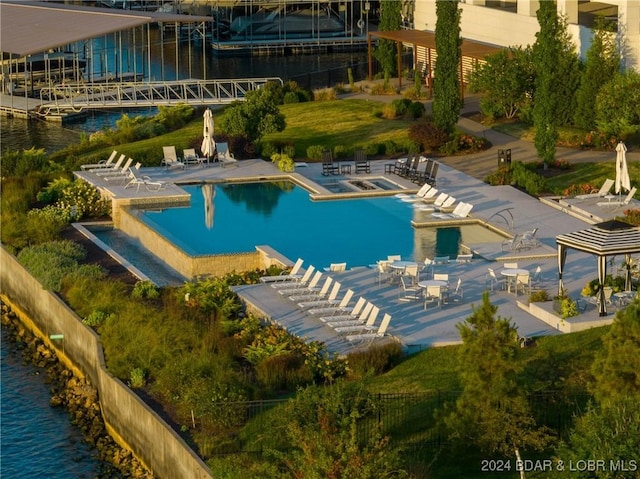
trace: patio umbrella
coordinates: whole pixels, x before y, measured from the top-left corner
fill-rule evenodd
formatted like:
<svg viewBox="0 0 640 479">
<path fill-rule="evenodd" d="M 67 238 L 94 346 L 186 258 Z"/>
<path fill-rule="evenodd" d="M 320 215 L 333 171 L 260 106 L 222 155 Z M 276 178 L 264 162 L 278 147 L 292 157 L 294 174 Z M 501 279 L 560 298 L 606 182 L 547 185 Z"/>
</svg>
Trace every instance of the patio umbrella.
<svg viewBox="0 0 640 479">
<path fill-rule="evenodd" d="M 631 188 L 626 158 L 626 153 L 627 149 L 624 143 L 622 141 L 618 143 L 616 150 L 617 151 L 616 164 L 615 192 L 620 194 L 623 188 L 629 191 Z"/>
<path fill-rule="evenodd" d="M 215 185 L 208 183 L 202 186 L 202 192 L 204 199 L 205 223 L 207 229 L 213 229 L 215 208 L 214 202 L 215 194 Z"/>
<path fill-rule="evenodd" d="M 203 139 L 201 147 L 201 151 L 203 155 L 208 158 L 212 157 L 214 153 L 216 148 L 216 144 L 214 138 L 214 123 L 213 116 L 211 110 L 207 108 L 204 114 Z"/>
</svg>

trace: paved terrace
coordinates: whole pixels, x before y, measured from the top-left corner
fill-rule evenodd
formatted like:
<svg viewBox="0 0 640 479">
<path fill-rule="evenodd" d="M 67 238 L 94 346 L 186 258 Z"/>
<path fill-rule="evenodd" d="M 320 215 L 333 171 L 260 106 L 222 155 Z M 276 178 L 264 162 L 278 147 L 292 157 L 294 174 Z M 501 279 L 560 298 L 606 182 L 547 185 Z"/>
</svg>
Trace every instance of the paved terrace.
<svg viewBox="0 0 640 479">
<path fill-rule="evenodd" d="M 399 301 L 399 286 L 385 283 L 378 285 L 375 270 L 365 266 L 354 267 L 343 273 L 330 273 L 343 284 L 342 292 L 351 287 L 355 291 L 354 301 L 361 295 L 381 309 L 377 325 L 385 312 L 392 315 L 389 336 L 412 350 L 460 342 L 456 324 L 468 317 L 474 304 L 478 305 L 486 288 L 485 278 L 488 267 L 502 268 L 502 260 L 518 260 L 519 266 L 531 270 L 540 265 L 546 280 L 545 289 L 553 296 L 557 290 L 557 266 L 555 236 L 587 228 L 592 219 L 569 214 L 555 201 L 542 202 L 510 186 L 490 186 L 475 178 L 448 166 L 445 158 L 439 170 L 437 188 L 473 205 L 470 218 L 504 230 L 511 234 L 537 228 L 541 246 L 514 254 L 502 251 L 502 243 L 473 243 L 465 245 L 482 257 L 467 264 L 436 265 L 435 272 L 449 272 L 451 286 L 461 277 L 464 291 L 463 300 L 440 307 L 431 306 L 425 311 L 421 302 Z M 79 172 L 75 173 L 104 189 L 116 198 L 137 199 L 141 201 L 164 201 L 167 197 L 184 198 L 186 194 L 179 185 L 190 183 L 259 180 L 284 176 L 271 163 L 260 160 L 245 160 L 224 168 L 192 166 L 185 170 L 167 170 L 163 168 L 144 168 L 143 174 L 172 184 L 160 191 L 149 191 L 145 188 L 124 188 L 122 182 L 106 181 L 91 173 Z M 325 342 L 330 351 L 345 353 L 354 347 L 314 317 L 307 314 L 268 285 L 242 286 L 236 289 L 242 299 L 269 319 L 276 322 L 298 336 Z M 526 296 L 496 290 L 490 299 L 498 308 L 498 315 L 512 318 L 522 337 L 556 334 L 568 327 L 576 330 L 599 325 L 614 318 L 612 311 L 607 318 L 599 318 L 594 306 L 578 317 L 564 323 L 553 317 L 545 322 L 529 313 Z M 564 282 L 569 295 L 577 299 L 586 281 L 596 277 L 596 261 L 593 256 L 570 250 L 567 260 Z M 331 194 L 319 184 L 328 178 L 321 175 L 321 163 L 297 167 L 290 177 L 317 194 Z M 385 173 L 385 166 L 390 160 L 372 161 L 371 174 L 341 175 L 337 179 L 384 177 L 410 192 L 418 189 L 415 185 L 393 174 Z M 593 207 L 601 217 L 608 218 L 620 213 L 621 209 Z M 363 240 L 375 241 L 375 231 L 363 231 Z M 389 245 L 389 254 L 394 254 L 393 245 Z M 507 208 L 511 216 L 505 221 Z M 543 305 L 549 311 L 551 302 Z M 313 265 L 319 268 L 329 265 Z"/>
</svg>

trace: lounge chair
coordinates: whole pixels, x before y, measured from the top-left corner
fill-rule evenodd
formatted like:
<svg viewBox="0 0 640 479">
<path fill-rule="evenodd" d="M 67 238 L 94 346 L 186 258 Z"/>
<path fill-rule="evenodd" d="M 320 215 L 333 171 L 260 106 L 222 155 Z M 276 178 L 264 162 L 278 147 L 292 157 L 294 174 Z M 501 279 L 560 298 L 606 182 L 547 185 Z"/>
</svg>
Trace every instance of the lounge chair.
<svg viewBox="0 0 640 479">
<path fill-rule="evenodd" d="M 307 311 L 309 314 L 316 315 L 325 315 L 329 316 L 333 314 L 345 314 L 350 311 L 349 304 L 352 298 L 354 293 L 352 289 L 349 289 L 338 303 L 320 307 L 315 306 Z"/>
<path fill-rule="evenodd" d="M 437 265 L 448 264 L 450 261 L 450 257 L 448 256 L 435 256 L 433 260 L 433 264 Z"/>
<path fill-rule="evenodd" d="M 331 286 L 333 280 L 331 277 L 327 277 L 321 288 L 313 287 L 309 287 L 308 292 L 304 292 L 300 294 L 296 294 L 289 297 L 290 300 L 296 302 L 301 302 L 317 300 L 324 298 L 325 296 L 329 294 Z M 317 271 L 315 275 L 320 275 L 321 278 L 322 272 Z"/>
<path fill-rule="evenodd" d="M 346 271 L 347 262 L 342 262 L 344 263 L 331 263 L 329 267 L 323 267 L 324 271 L 329 272 L 342 272 Z"/>
<path fill-rule="evenodd" d="M 471 263 L 473 258 L 473 254 L 458 254 L 455 261 L 459 264 L 466 263 Z"/>
<path fill-rule="evenodd" d="M 307 284 L 296 283 L 290 284 L 288 288 L 279 288 L 278 291 L 279 294 L 285 296 L 290 296 L 298 294 L 305 294 L 312 293 L 320 289 L 318 285 L 323 275 L 323 271 L 315 271 L 312 277 Z"/>
<path fill-rule="evenodd" d="M 333 305 L 337 305 L 339 303 L 336 303 L 338 294 L 341 287 L 341 282 L 334 281 L 330 292 L 326 297 L 322 297 L 314 298 L 310 301 L 305 301 L 298 303 L 298 307 L 302 309 L 322 307 L 329 307 Z"/>
<path fill-rule="evenodd" d="M 96 174 L 102 178 L 107 180 L 120 178 L 123 176 L 128 176 L 130 167 L 133 162 L 133 158 L 128 158 L 124 165 L 122 167 L 115 169 L 108 169 L 101 171 L 97 171 Z"/>
<path fill-rule="evenodd" d="M 537 227 L 529 231 L 524 232 L 521 240 L 523 248 L 534 248 L 540 246 L 540 242 L 536 236 L 538 229 Z"/>
<path fill-rule="evenodd" d="M 114 160 L 117 155 L 117 151 L 113 150 L 111 154 L 107 160 L 103 160 L 98 163 L 81 165 L 81 170 L 86 171 L 97 170 L 105 168 L 110 168 L 112 165 Z"/>
<path fill-rule="evenodd" d="M 445 213 L 441 212 L 437 213 L 432 213 L 432 217 L 433 216 L 440 219 L 459 219 L 466 218 L 469 214 L 473 208 L 473 205 L 468 203 L 460 202 L 456 208 L 450 213 Z"/>
<path fill-rule="evenodd" d="M 636 186 L 631 188 L 631 189 L 625 198 L 621 200 L 614 200 L 602 202 L 597 202 L 597 206 L 601 207 L 605 207 L 616 206 L 614 207 L 626 206 L 630 203 L 634 196 L 637 190 Z"/>
<path fill-rule="evenodd" d="M 415 194 L 399 193 L 395 195 L 395 197 L 403 200 L 408 202 L 417 201 L 421 200 L 424 196 L 432 187 L 428 184 L 424 184 Z"/>
<path fill-rule="evenodd" d="M 415 206 L 418 208 L 422 211 L 434 211 L 436 207 L 441 207 L 447 199 L 450 196 L 446 193 L 440 193 L 436 198 L 431 205 L 427 205 L 421 204 Z M 424 200 L 427 201 L 426 197 Z"/>
<path fill-rule="evenodd" d="M 232 165 L 237 165 L 238 163 L 233 154 L 229 151 L 229 147 L 227 142 L 221 142 L 216 144 L 216 156 L 217 160 L 223 168 L 226 164 Z"/>
<path fill-rule="evenodd" d="M 439 205 L 434 203 L 433 207 L 425 206 L 420 208 L 421 211 L 430 211 L 434 210 L 438 213 L 444 213 L 448 210 L 450 213 L 456 209 L 453 206 L 457 200 L 454 196 L 449 196 Z"/>
<path fill-rule="evenodd" d="M 371 306 L 367 317 L 363 309 L 363 312 L 357 323 L 361 324 L 345 324 L 345 325 L 334 323 L 329 323 L 329 325 L 333 327 L 334 331 L 340 335 L 345 334 L 362 332 L 363 328 L 373 328 L 379 314 L 379 308 L 370 303 L 366 306 Z"/>
<path fill-rule="evenodd" d="M 351 342 L 360 342 L 368 340 L 371 341 L 381 337 L 384 337 L 391 321 L 391 315 L 386 312 L 381 323 L 377 330 L 367 327 L 361 329 L 358 333 L 354 334 L 347 335 L 346 339 Z"/>
<path fill-rule="evenodd" d="M 366 151 L 362 149 L 357 149 L 354 154 L 355 170 L 355 174 L 362 173 L 371 173 L 370 167 L 370 163 L 368 159 L 367 160 L 367 155 Z"/>
<path fill-rule="evenodd" d="M 183 149 L 183 163 L 187 166 L 191 164 L 199 164 L 200 166 L 204 166 L 204 162 L 208 158 L 200 158 L 197 154 L 194 147 L 187 149 Z"/>
<path fill-rule="evenodd" d="M 88 171 L 95 174 L 98 174 L 102 172 L 106 172 L 115 171 L 121 168 L 122 165 L 126 158 L 126 154 L 121 154 L 117 161 L 115 163 L 111 162 L 110 166 L 106 166 L 102 168 L 93 169 Z"/>
<path fill-rule="evenodd" d="M 177 155 L 175 146 L 163 146 L 163 158 L 161 161 L 161 165 L 165 165 L 166 169 L 175 168 L 179 168 L 184 169 L 185 165 L 180 159 Z"/>
<path fill-rule="evenodd" d="M 591 191 L 593 192 L 587 194 L 583 194 L 575 196 L 576 199 L 584 199 L 597 198 L 601 198 L 608 194 L 614 185 L 614 180 L 610 179 L 606 179 L 602 186 L 601 186 L 600 190 L 596 191 Z"/>
<path fill-rule="evenodd" d="M 523 233 L 516 233 L 513 238 L 509 239 L 503 241 L 501 247 L 502 251 L 510 251 L 515 252 L 520 250 L 524 248 L 522 241 Z"/>
<path fill-rule="evenodd" d="M 352 314 L 343 316 L 334 316 L 327 319 L 323 322 L 328 326 L 334 328 L 342 328 L 357 325 L 365 324 L 368 319 L 374 311 L 374 304 L 365 300 L 364 304 L 362 304 L 358 313 L 356 313 L 358 302 L 356 305 Z"/>
<path fill-rule="evenodd" d="M 280 275 L 264 276 L 260 278 L 260 282 L 265 283 L 276 282 L 291 281 L 299 279 L 302 277 L 302 274 L 298 274 L 301 268 L 304 261 L 302 258 L 298 258 L 296 262 L 292 268 L 289 272 L 283 271 Z"/>
<path fill-rule="evenodd" d="M 152 180 L 148 175 L 138 176 L 134 170 L 140 169 L 138 168 L 131 169 L 130 167 L 128 181 L 124 187 L 126 189 L 130 187 L 136 186 L 136 191 L 139 191 L 140 186 L 144 185 L 146 189 L 150 191 L 155 190 L 155 191 L 160 190 L 166 188 L 167 184 L 166 182 Z"/>
<path fill-rule="evenodd" d="M 294 281 L 280 281 L 271 283 L 271 287 L 275 289 L 286 288 L 292 289 L 292 284 L 298 284 L 304 285 L 308 283 L 312 276 L 315 271 L 315 267 L 311 264 L 300 278 L 294 279 Z"/>
<path fill-rule="evenodd" d="M 322 153 L 323 158 L 322 167 L 322 175 L 327 176 L 332 175 L 336 175 L 340 174 L 339 164 L 336 162 L 334 162 L 332 152 L 329 150 L 324 150 Z"/>
<path fill-rule="evenodd" d="M 320 322 L 326 323 L 347 320 L 352 320 L 357 318 L 361 313 L 367 302 L 365 298 L 359 297 L 355 305 L 351 308 L 346 307 L 346 310 L 338 311 L 340 312 L 333 311 L 325 316 L 324 315 L 319 318 Z"/>
</svg>

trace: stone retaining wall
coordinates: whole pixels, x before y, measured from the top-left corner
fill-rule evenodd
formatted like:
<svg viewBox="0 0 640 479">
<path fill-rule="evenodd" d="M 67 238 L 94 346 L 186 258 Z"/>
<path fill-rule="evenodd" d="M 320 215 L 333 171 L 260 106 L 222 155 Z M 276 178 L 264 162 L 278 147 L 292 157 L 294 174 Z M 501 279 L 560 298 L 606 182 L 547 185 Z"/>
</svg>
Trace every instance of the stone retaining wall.
<svg viewBox="0 0 640 479">
<path fill-rule="evenodd" d="M 129 449 L 159 478 L 172 479 L 201 479 L 213 477 L 207 466 L 171 428 L 149 407 L 120 381 L 107 371 L 99 336 L 91 329 L 83 324 L 78 316 L 56 295 L 44 289 L 4 248 L 0 248 L 0 293 L 6 296 L 25 325 L 52 347 L 66 366 L 86 377 L 97 388 L 104 420 L 116 440 Z M 63 339 L 53 342 L 48 337 L 52 335 L 63 335 Z"/>
</svg>

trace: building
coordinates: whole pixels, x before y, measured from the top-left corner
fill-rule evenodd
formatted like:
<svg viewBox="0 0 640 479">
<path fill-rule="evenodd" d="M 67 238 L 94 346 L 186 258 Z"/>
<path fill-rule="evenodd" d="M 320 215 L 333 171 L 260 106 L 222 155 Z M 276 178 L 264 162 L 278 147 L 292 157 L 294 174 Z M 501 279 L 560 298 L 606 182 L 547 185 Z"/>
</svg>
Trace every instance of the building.
<svg viewBox="0 0 640 479">
<path fill-rule="evenodd" d="M 461 36 L 466 39 L 499 46 L 521 46 L 532 45 L 535 41 L 535 35 L 539 30 L 536 14 L 540 0 L 460 0 L 461 16 Z M 640 73 L 640 0 L 608 0 L 607 3 L 587 0 L 556 0 L 558 13 L 566 16 L 568 23 L 568 32 L 572 37 L 578 51 L 583 59 L 590 44 L 592 27 L 596 16 L 603 16 L 613 21 L 616 25 L 622 56 L 622 63 L 625 68 L 633 68 Z M 435 31 L 436 21 L 436 0 L 416 0 L 413 18 L 414 28 L 418 30 Z"/>
</svg>

